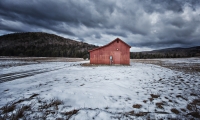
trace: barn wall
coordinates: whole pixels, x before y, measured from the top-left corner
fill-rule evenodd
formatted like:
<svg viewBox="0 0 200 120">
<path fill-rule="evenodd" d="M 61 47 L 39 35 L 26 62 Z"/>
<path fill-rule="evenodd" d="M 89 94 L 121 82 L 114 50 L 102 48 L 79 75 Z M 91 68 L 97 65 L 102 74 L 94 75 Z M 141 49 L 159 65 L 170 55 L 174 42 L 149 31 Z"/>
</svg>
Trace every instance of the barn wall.
<svg viewBox="0 0 200 120">
<path fill-rule="evenodd" d="M 113 56 L 113 64 L 130 64 L 130 48 L 122 42 L 120 41 L 116 41 L 111 44 L 107 46 L 101 48 L 90 52 L 90 64 L 110 64 L 110 60 L 109 57 L 112 56 Z"/>
</svg>

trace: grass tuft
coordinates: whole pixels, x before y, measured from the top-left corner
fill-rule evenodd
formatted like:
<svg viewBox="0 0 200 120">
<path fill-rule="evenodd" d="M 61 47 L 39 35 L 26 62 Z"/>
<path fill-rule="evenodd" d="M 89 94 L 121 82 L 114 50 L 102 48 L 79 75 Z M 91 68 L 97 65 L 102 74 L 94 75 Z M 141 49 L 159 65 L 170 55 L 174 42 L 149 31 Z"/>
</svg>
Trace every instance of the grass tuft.
<svg viewBox="0 0 200 120">
<path fill-rule="evenodd" d="M 198 112 L 193 112 L 189 113 L 186 115 L 190 115 L 197 118 L 200 118 L 200 113 Z"/>
<path fill-rule="evenodd" d="M 28 98 L 32 98 L 37 96 L 40 95 L 35 93 Z"/>
<path fill-rule="evenodd" d="M 16 105 L 11 103 L 9 103 L 7 104 L 0 109 L 2 110 L 4 114 L 7 113 L 11 112 L 15 109 Z"/>
<path fill-rule="evenodd" d="M 152 98 L 147 98 L 152 102 L 154 99 Z"/>
<path fill-rule="evenodd" d="M 140 104 L 135 104 L 131 107 L 139 109 L 140 108 L 143 106 Z"/>
<path fill-rule="evenodd" d="M 163 107 L 164 104 L 162 102 L 158 102 L 157 104 L 156 102 L 156 106 L 161 109 L 165 109 Z"/>
<path fill-rule="evenodd" d="M 135 113 L 135 116 L 139 117 L 140 116 L 144 116 L 148 114 L 147 112 L 138 112 L 140 113 Z"/>
<path fill-rule="evenodd" d="M 73 115 L 77 114 L 79 110 L 78 109 L 74 109 L 74 110 L 67 112 L 64 113 L 64 115 L 68 116 L 67 120 L 71 118 Z"/>
<path fill-rule="evenodd" d="M 175 108 L 172 108 L 171 111 L 172 112 L 176 114 L 177 114 L 181 113 Z"/>
<path fill-rule="evenodd" d="M 147 100 L 143 100 L 144 103 L 147 103 Z"/>
<path fill-rule="evenodd" d="M 25 111 L 30 109 L 32 107 L 30 106 L 24 105 L 26 106 L 21 106 L 21 107 L 17 109 L 15 114 L 13 113 L 11 114 L 10 119 L 15 120 L 17 120 L 24 117 L 25 116 L 24 113 Z"/>
<path fill-rule="evenodd" d="M 160 97 L 160 95 L 150 94 L 152 98 L 156 98 Z"/>
<path fill-rule="evenodd" d="M 134 115 L 135 112 L 133 110 L 127 113 L 130 115 Z"/>
<path fill-rule="evenodd" d="M 189 103 L 187 106 L 188 111 L 189 110 L 192 111 L 192 107 Z"/>
</svg>

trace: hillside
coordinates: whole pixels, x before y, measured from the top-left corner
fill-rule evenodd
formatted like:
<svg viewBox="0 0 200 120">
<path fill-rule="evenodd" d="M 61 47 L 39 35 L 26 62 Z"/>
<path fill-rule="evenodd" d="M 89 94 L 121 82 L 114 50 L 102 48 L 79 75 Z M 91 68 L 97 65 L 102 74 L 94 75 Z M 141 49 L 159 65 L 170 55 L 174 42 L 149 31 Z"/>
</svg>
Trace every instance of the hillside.
<svg viewBox="0 0 200 120">
<path fill-rule="evenodd" d="M 45 33 L 41 32 L 28 32 L 26 33 L 17 33 L 0 36 L 0 56 L 28 56 L 47 57 L 87 57 L 88 55 L 88 50 L 91 49 L 96 48 L 97 46 L 89 44 L 68 39 L 52 34 Z"/>
<path fill-rule="evenodd" d="M 195 46 L 197 47 L 183 48 L 171 48 L 156 50 L 144 52 L 131 52 L 131 58 L 141 59 L 142 57 L 142 59 L 151 58 L 176 58 L 191 57 L 199 57 L 200 55 L 200 46 Z"/>
</svg>

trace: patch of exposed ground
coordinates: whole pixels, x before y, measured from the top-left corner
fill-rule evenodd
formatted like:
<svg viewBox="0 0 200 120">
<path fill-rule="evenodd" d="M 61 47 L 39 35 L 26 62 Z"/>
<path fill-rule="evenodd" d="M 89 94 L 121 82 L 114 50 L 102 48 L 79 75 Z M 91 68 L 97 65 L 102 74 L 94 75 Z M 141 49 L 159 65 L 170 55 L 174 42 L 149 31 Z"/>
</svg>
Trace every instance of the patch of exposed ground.
<svg viewBox="0 0 200 120">
<path fill-rule="evenodd" d="M 11 67 L 22 66 L 34 64 L 40 64 L 42 62 L 76 62 L 85 60 L 82 58 L 74 58 L 58 57 L 8 57 L 0 56 L 0 68 L 7 68 Z"/>
<path fill-rule="evenodd" d="M 183 62 L 185 61 L 178 63 L 180 62 L 170 62 L 174 60 L 185 59 L 183 58 L 178 58 L 180 59 L 172 58 L 170 59 L 131 59 L 131 62 L 141 63 L 150 64 L 158 65 L 164 67 L 174 70 L 186 73 L 193 74 L 200 74 L 200 63 L 198 62 Z M 194 59 L 199 59 L 200 61 L 200 58 L 196 58 Z M 190 59 L 189 57 L 188 59 Z M 193 59 L 192 57 L 191 59 Z"/>
<path fill-rule="evenodd" d="M 105 66 L 131 66 L 129 65 L 121 65 L 115 64 L 117 65 L 113 64 L 112 65 L 98 64 L 90 64 L 89 62 L 87 63 L 82 63 L 79 65 L 87 67 L 92 67 Z"/>
<path fill-rule="evenodd" d="M 44 62 L 73 62 L 82 61 L 85 59 L 81 58 L 74 58 L 60 57 L 9 57 L 7 56 L 3 57 L 5 56 L 0 56 L 0 60 L 14 60 L 29 61 Z"/>
</svg>

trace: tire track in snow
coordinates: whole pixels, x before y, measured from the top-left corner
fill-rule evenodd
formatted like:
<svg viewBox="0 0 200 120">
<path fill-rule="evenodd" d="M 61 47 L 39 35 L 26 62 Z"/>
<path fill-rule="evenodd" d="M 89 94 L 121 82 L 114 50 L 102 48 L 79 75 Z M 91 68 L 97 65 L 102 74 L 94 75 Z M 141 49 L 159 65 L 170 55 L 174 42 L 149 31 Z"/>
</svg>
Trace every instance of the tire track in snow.
<svg viewBox="0 0 200 120">
<path fill-rule="evenodd" d="M 38 74 L 44 73 L 57 70 L 65 68 L 67 66 L 63 67 L 59 67 L 51 69 L 46 68 L 42 69 L 38 69 L 26 71 L 20 72 L 9 73 L 0 75 L 0 83 L 1 83 L 14 80 L 16 79 L 32 76 Z"/>
</svg>

